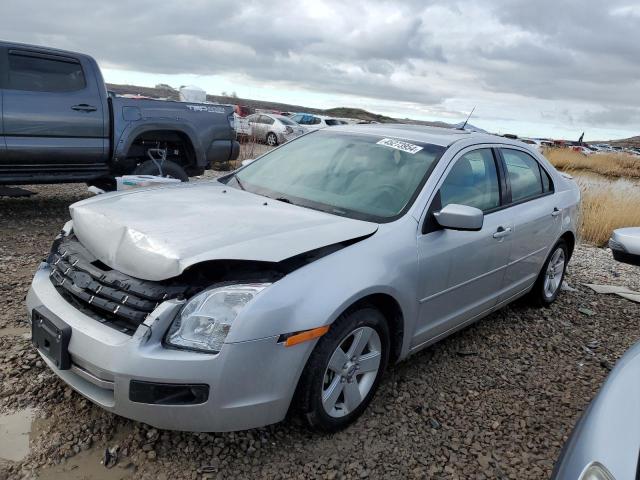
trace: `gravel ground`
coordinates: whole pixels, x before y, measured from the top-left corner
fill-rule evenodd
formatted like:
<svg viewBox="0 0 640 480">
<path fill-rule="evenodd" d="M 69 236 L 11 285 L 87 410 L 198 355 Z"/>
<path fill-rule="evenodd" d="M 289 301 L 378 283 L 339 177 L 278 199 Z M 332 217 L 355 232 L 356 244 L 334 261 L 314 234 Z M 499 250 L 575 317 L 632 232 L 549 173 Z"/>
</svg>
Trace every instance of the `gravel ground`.
<svg viewBox="0 0 640 480">
<path fill-rule="evenodd" d="M 609 251 L 583 246 L 577 248 L 566 279 L 577 291 L 564 293 L 550 309 L 534 310 L 522 302 L 509 306 L 389 370 L 371 407 L 354 426 L 338 434 L 323 436 L 310 433 L 294 419 L 266 428 L 227 434 L 197 434 L 162 431 L 106 413 L 69 389 L 43 366 L 30 344 L 25 326 L 24 298 L 34 270 L 49 249 L 51 241 L 68 216 L 67 205 L 88 195 L 83 185 L 31 186 L 39 194 L 29 199 L 0 199 L 0 288 L 3 307 L 0 312 L 0 414 L 34 407 L 37 416 L 32 428 L 30 453 L 23 461 L 0 463 L 0 480 L 23 478 L 136 478 L 162 480 L 172 478 L 366 478 L 531 479 L 548 478 L 562 445 L 582 411 L 597 391 L 612 365 L 633 342 L 640 340 L 640 305 L 614 296 L 597 295 L 583 286 L 582 282 L 617 284 L 640 289 L 640 269 L 614 262 Z M 108 470 L 100 464 L 105 447 L 119 446 L 118 466 Z"/>
</svg>

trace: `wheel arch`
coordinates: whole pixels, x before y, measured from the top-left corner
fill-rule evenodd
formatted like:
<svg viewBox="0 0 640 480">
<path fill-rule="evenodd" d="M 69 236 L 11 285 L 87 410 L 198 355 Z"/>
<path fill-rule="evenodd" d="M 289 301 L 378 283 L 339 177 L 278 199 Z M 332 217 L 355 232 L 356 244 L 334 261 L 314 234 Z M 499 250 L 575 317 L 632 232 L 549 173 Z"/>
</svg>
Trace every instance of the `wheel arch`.
<svg viewBox="0 0 640 480">
<path fill-rule="evenodd" d="M 341 312 L 337 318 L 350 312 L 366 306 L 370 306 L 375 308 L 381 312 L 387 321 L 390 333 L 390 351 L 389 362 L 393 364 L 397 362 L 400 358 L 404 341 L 405 325 L 403 312 L 399 302 L 391 295 L 387 293 L 371 293 L 358 299 Z"/>
<path fill-rule="evenodd" d="M 560 236 L 560 239 L 565 241 L 567 245 L 568 249 L 568 257 L 569 257 L 567 261 L 571 259 L 576 243 L 576 239 L 575 234 L 571 231 L 569 230 L 565 232 Z"/>
<path fill-rule="evenodd" d="M 125 130 L 118 141 L 114 157 L 115 161 L 124 161 L 127 157 L 132 147 L 139 139 L 156 135 L 169 135 L 183 142 L 188 153 L 188 162 L 194 165 L 204 165 L 206 161 L 202 148 L 198 148 L 198 137 L 189 125 L 182 125 L 178 127 L 173 123 L 154 122 L 130 129 Z"/>
</svg>

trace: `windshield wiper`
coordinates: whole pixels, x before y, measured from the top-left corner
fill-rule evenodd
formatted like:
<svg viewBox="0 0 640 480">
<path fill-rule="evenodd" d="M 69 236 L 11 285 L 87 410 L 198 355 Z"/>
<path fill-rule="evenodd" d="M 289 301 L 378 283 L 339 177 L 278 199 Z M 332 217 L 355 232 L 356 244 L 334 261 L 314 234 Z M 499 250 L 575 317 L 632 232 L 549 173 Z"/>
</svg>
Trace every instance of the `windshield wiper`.
<svg viewBox="0 0 640 480">
<path fill-rule="evenodd" d="M 242 190 L 246 190 L 243 185 L 238 176 L 236 175 L 238 174 L 234 174 L 232 178 L 234 179 L 240 188 Z"/>
<path fill-rule="evenodd" d="M 283 197 L 277 197 L 273 199 L 284 203 L 293 204 L 293 202 L 287 198 Z"/>
</svg>

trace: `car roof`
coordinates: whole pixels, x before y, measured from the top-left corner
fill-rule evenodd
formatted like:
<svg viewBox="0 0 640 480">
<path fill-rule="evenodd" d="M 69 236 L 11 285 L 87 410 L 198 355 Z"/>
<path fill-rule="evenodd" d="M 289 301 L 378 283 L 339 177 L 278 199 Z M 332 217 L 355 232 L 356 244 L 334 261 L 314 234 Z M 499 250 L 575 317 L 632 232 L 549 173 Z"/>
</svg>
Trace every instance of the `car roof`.
<svg viewBox="0 0 640 480">
<path fill-rule="evenodd" d="M 280 114 L 266 113 L 262 113 L 259 115 L 264 115 L 278 120 L 285 119 L 290 120 L 290 118 Z"/>
<path fill-rule="evenodd" d="M 25 50 L 36 50 L 40 52 L 48 53 L 67 56 L 81 56 L 86 57 L 87 55 L 76 52 L 59 49 L 31 44 L 27 44 L 12 42 L 0 41 L 0 47 L 13 48 Z"/>
<path fill-rule="evenodd" d="M 517 144 L 505 138 L 494 135 L 467 131 L 450 128 L 433 127 L 418 125 L 396 124 L 358 124 L 354 125 L 341 125 L 332 127 L 331 132 L 340 131 L 368 135 L 372 135 L 395 138 L 410 141 L 414 141 L 447 147 L 458 141 L 471 139 L 476 140 L 480 143 L 492 143 Z"/>
</svg>

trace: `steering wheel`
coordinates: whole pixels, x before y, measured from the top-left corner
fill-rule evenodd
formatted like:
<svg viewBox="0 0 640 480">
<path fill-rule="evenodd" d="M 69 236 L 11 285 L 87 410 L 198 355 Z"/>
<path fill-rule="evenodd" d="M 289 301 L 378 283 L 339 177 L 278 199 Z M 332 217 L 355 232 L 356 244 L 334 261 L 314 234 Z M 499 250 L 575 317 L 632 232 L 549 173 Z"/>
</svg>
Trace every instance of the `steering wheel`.
<svg viewBox="0 0 640 480">
<path fill-rule="evenodd" d="M 388 200 L 392 201 L 398 198 L 402 198 L 405 193 L 401 188 L 396 185 L 392 184 L 383 184 L 378 187 L 379 191 L 375 198 L 383 198 L 386 196 Z"/>
</svg>

